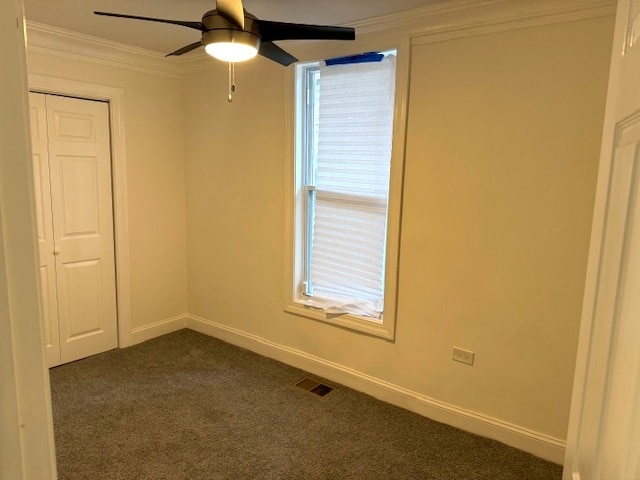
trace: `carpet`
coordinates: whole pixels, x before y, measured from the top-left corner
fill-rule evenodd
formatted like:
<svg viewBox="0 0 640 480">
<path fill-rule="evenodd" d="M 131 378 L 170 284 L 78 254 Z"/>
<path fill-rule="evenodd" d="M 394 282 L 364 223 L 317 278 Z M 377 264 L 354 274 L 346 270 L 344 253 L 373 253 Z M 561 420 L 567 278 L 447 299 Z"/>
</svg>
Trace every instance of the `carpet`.
<svg viewBox="0 0 640 480">
<path fill-rule="evenodd" d="M 336 389 L 321 397 L 294 385 L 308 374 L 300 370 L 190 330 L 183 330 L 124 349 L 119 349 L 51 369 L 51 386 L 59 480 L 170 480 L 319 479 L 530 480 L 561 479 L 561 467 L 500 443 L 456 429 L 319 378 Z"/>
</svg>

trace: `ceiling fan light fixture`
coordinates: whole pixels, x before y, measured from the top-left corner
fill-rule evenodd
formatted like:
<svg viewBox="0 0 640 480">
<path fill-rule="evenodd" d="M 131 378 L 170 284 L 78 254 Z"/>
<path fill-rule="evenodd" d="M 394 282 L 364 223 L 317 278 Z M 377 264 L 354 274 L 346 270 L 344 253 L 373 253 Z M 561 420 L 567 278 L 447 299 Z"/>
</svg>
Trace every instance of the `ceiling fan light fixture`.
<svg viewBox="0 0 640 480">
<path fill-rule="evenodd" d="M 206 53 L 211 56 L 222 61 L 229 62 L 240 62 L 248 60 L 256 56 L 259 51 L 253 46 L 240 43 L 228 42 L 216 42 L 205 46 Z"/>
<path fill-rule="evenodd" d="M 241 0 L 216 0 L 216 8 L 204 13 L 201 22 L 176 20 L 108 12 L 94 11 L 96 15 L 177 25 L 200 31 L 202 39 L 182 47 L 166 56 L 179 56 L 190 52 L 203 46 L 209 55 L 226 62 L 240 62 L 252 58 L 258 54 L 285 67 L 299 60 L 273 42 L 292 40 L 355 40 L 355 30 L 351 27 L 312 25 L 260 20 L 243 9 Z"/>
<path fill-rule="evenodd" d="M 203 41 L 206 53 L 215 58 L 227 62 L 240 62 L 248 60 L 254 57 L 258 54 L 260 43 L 260 38 L 256 35 L 250 32 L 232 29 L 220 29 L 203 33 Z"/>
</svg>

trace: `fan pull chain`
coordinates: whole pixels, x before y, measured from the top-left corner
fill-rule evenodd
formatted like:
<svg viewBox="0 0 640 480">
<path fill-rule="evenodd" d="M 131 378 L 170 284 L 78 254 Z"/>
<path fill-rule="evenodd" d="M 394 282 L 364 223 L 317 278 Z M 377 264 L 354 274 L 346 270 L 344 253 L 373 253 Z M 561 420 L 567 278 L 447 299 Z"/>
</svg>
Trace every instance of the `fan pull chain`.
<svg viewBox="0 0 640 480">
<path fill-rule="evenodd" d="M 229 64 L 229 85 L 228 98 L 228 102 L 232 102 L 233 100 L 233 95 L 236 91 L 235 78 L 235 63 L 231 62 Z"/>
</svg>

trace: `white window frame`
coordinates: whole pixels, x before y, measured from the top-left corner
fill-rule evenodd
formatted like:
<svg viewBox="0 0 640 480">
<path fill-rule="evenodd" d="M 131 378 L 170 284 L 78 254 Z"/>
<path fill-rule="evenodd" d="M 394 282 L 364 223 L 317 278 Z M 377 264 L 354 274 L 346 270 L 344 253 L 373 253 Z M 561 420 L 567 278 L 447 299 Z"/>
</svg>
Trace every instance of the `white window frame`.
<svg viewBox="0 0 640 480">
<path fill-rule="evenodd" d="M 303 134 L 296 118 L 296 105 L 301 101 L 299 79 L 296 78 L 295 69 L 291 69 L 287 86 L 287 97 L 289 104 L 287 110 L 287 129 L 289 137 L 289 144 L 286 177 L 287 182 L 286 197 L 287 210 L 286 215 L 287 224 L 285 243 L 287 264 L 285 270 L 285 311 L 300 316 L 328 323 L 394 341 L 396 321 L 401 212 L 404 168 L 410 47 L 408 40 L 398 45 L 380 49 L 378 51 L 396 50 L 396 82 L 394 116 L 388 206 L 384 301 L 384 311 L 382 320 L 350 314 L 329 314 L 320 309 L 305 305 L 303 296 L 298 287 L 303 282 L 305 237 L 305 214 L 307 193 L 304 184 L 304 171 L 298 160 L 305 145 Z"/>
</svg>

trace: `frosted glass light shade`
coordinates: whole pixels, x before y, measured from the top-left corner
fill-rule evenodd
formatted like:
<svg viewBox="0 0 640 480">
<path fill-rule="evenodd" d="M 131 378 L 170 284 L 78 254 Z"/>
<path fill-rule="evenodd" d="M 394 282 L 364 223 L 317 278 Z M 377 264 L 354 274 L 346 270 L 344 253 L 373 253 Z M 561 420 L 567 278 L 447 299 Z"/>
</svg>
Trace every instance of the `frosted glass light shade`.
<svg viewBox="0 0 640 480">
<path fill-rule="evenodd" d="M 205 50 L 210 56 L 226 62 L 240 62 L 248 60 L 256 56 L 258 52 L 257 48 L 255 46 L 237 42 L 216 42 L 205 45 Z"/>
<path fill-rule="evenodd" d="M 205 47 L 205 51 L 213 57 L 226 62 L 239 62 L 251 59 L 257 55 L 260 44 L 260 36 L 256 24 L 252 22 L 248 18 L 247 25 L 251 27 L 251 30 L 240 30 L 233 28 L 217 28 L 203 32 L 202 41 Z"/>
</svg>

